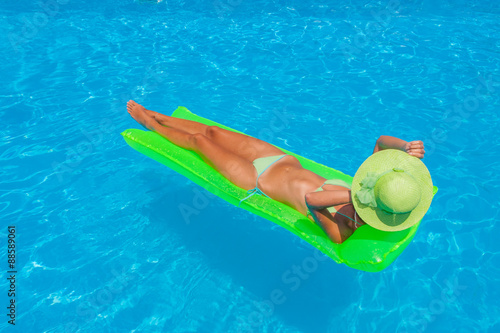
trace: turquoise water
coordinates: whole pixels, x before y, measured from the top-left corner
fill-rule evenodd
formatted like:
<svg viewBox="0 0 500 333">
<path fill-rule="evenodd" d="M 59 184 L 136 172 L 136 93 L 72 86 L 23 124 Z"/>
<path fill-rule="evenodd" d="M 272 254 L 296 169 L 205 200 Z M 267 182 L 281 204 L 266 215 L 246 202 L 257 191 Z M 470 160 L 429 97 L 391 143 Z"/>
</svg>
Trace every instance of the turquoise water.
<svg viewBox="0 0 500 333">
<path fill-rule="evenodd" d="M 498 38 L 500 6 L 497 2 L 475 1 L 274 1 L 223 0 L 217 1 L 24 1 L 0 4 L 1 71 L 0 138 L 0 202 L 2 263 L 0 331 L 13 331 L 6 315 L 8 303 L 7 226 L 16 226 L 16 329 L 20 332 L 454 332 L 500 332 L 499 282 L 500 250 L 498 243 L 499 171 L 500 42 Z M 377 274 L 357 271 L 321 257 L 309 244 L 272 223 L 222 201 L 171 170 L 129 148 L 119 134 L 123 129 L 140 127 L 128 116 L 124 104 L 131 98 L 154 110 L 169 114 L 180 104 L 196 113 L 350 174 L 370 155 L 378 135 L 392 135 L 407 140 L 423 140 L 427 152 L 424 160 L 439 191 L 413 242 L 389 268 Z M 190 207 L 192 215 L 183 215 L 180 207 Z"/>
</svg>

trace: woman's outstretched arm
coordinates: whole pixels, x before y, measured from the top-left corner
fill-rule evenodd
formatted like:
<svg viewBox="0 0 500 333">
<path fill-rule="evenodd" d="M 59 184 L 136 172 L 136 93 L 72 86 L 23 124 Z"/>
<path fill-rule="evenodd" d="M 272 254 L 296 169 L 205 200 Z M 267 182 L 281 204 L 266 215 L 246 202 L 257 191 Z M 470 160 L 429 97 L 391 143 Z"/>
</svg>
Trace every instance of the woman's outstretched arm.
<svg viewBox="0 0 500 333">
<path fill-rule="evenodd" d="M 421 159 L 424 157 L 425 152 L 423 142 L 419 140 L 415 141 L 408 142 L 395 137 L 382 135 L 376 142 L 376 144 L 373 153 L 383 150 L 388 149 L 396 149 L 404 151 L 413 156 L 417 157 Z"/>
</svg>

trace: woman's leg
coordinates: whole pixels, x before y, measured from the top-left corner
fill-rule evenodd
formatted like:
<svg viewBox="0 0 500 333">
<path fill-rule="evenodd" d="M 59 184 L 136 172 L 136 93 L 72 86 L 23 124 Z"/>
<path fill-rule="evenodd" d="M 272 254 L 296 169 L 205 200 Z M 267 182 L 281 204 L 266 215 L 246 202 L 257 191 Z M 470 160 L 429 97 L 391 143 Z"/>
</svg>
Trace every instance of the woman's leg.
<svg viewBox="0 0 500 333">
<path fill-rule="evenodd" d="M 200 133 L 191 134 L 182 130 L 163 126 L 141 109 L 129 104 L 128 111 L 134 119 L 147 128 L 158 133 L 173 143 L 183 148 L 195 151 L 203 160 L 214 168 L 235 185 L 247 190 L 254 187 L 257 175 L 252 163 L 238 155 L 231 152 L 220 146 L 204 135 Z"/>
<path fill-rule="evenodd" d="M 235 154 L 249 161 L 252 161 L 257 158 L 275 155 L 284 154 L 281 150 L 266 142 L 246 135 L 226 130 L 216 126 L 208 126 L 198 122 L 172 117 L 146 109 L 139 104 L 133 101 L 129 101 L 127 106 L 134 108 L 140 108 L 147 114 L 155 119 L 160 124 L 168 127 L 178 129 L 191 134 L 201 133 L 218 145 Z"/>
</svg>

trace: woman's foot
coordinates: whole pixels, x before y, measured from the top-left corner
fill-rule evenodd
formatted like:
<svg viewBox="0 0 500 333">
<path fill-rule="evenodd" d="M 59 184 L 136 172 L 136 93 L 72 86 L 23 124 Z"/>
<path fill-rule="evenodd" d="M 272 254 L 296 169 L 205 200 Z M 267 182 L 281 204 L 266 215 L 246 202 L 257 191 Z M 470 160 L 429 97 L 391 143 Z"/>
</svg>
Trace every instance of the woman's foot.
<svg viewBox="0 0 500 333">
<path fill-rule="evenodd" d="M 127 103 L 127 107 L 133 118 L 142 124 L 131 112 L 130 110 L 137 110 L 136 113 L 140 113 L 144 114 L 150 118 L 153 119 L 154 123 L 186 132 L 190 134 L 200 133 L 205 134 L 206 132 L 207 125 L 194 121 L 172 117 L 153 111 L 147 109 L 133 100 L 131 100 Z"/>
<path fill-rule="evenodd" d="M 132 100 L 130 100 L 127 104 L 127 110 L 130 115 L 139 123 L 143 126 L 148 129 L 153 130 L 153 125 L 158 122 L 156 122 L 155 119 L 148 114 L 146 109 L 141 105 Z"/>
<path fill-rule="evenodd" d="M 158 122 L 163 125 L 166 125 L 167 122 L 170 117 L 154 111 L 146 109 L 146 108 L 136 102 L 132 100 L 128 102 L 139 107 L 149 116 L 153 118 Z"/>
</svg>

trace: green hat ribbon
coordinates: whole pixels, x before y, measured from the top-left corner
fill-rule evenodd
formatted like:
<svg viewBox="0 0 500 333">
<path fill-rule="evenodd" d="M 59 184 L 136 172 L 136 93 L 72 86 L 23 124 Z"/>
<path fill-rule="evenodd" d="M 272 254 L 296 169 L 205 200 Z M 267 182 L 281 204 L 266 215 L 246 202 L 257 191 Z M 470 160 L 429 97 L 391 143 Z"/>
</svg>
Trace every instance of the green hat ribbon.
<svg viewBox="0 0 500 333">
<path fill-rule="evenodd" d="M 362 204 L 375 208 L 377 207 L 377 203 L 375 197 L 374 191 L 374 187 L 377 181 L 380 177 L 378 173 L 372 172 L 368 172 L 365 178 L 361 182 L 361 188 L 356 194 L 357 197 Z"/>
</svg>

